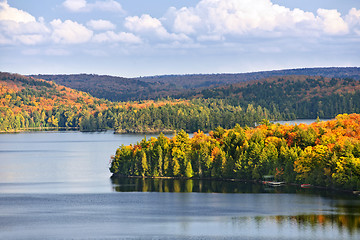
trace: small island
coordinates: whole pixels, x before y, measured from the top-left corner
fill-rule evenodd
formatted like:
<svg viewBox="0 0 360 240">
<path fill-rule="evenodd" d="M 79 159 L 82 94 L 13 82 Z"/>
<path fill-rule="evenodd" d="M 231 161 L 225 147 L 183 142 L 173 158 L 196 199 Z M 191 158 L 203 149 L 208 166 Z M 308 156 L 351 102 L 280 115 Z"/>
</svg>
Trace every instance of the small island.
<svg viewBox="0 0 360 240">
<path fill-rule="evenodd" d="M 324 122 L 318 121 L 312 124 L 287 125 L 273 124 L 266 120 L 260 125 L 255 128 L 241 127 L 237 125 L 232 129 L 226 130 L 220 127 L 206 134 L 200 131 L 196 132 L 192 138 L 183 130 L 177 132 L 173 138 L 169 138 L 161 134 L 156 138 L 144 139 L 138 144 L 119 147 L 111 161 L 110 170 L 113 174 L 112 178 L 128 176 L 153 177 L 218 179 L 261 180 L 267 175 L 273 175 L 276 181 L 289 183 L 306 184 L 354 191 L 360 189 L 360 114 L 343 114 L 337 116 L 336 119 Z"/>
</svg>

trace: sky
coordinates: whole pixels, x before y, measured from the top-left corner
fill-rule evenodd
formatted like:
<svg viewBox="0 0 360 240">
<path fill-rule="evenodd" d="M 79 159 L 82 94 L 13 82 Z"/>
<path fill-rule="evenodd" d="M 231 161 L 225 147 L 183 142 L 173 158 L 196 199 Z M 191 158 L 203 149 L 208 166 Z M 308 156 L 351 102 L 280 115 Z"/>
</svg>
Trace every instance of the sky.
<svg viewBox="0 0 360 240">
<path fill-rule="evenodd" d="M 360 0 L 354 0 L 174 0 L 50 0 L 0 0 L 0 71 L 24 74 L 65 74 L 78 73 L 101 74 L 130 77 L 172 74 L 235 73 L 310 67 L 360 67 Z"/>
</svg>

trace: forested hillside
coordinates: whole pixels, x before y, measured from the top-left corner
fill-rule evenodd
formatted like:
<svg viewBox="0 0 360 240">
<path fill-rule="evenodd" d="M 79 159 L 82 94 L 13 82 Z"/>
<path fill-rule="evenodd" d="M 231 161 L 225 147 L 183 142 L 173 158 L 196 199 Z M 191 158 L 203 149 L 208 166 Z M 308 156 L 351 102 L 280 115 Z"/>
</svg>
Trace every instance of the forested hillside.
<svg viewBox="0 0 360 240">
<path fill-rule="evenodd" d="M 249 104 L 259 105 L 271 110 L 296 116 L 296 118 L 332 118 L 338 114 L 345 113 L 360 113 L 360 81 L 349 78 L 342 79 L 340 78 L 332 78 L 301 76 L 286 76 L 282 77 L 275 77 L 259 80 L 235 84 L 214 88 L 189 92 L 176 96 L 183 98 L 210 98 L 223 99 L 227 104 L 245 106 Z"/>
<path fill-rule="evenodd" d="M 55 127 L 78 128 L 81 124 L 82 120 L 91 115 L 97 114 L 111 106 L 110 102 L 91 97 L 89 94 L 58 85 L 54 83 L 43 80 L 36 79 L 15 74 L 4 73 L 0 73 L 0 131 L 11 131 L 25 129 Z"/>
<path fill-rule="evenodd" d="M 161 92 L 164 91 L 171 93 L 171 87 L 167 84 L 151 83 L 139 80 L 112 76 L 88 74 L 76 74 L 72 75 L 33 75 L 33 77 L 52 81 L 58 84 L 89 93 L 94 96 L 100 98 L 104 98 L 113 101 L 120 101 L 143 100 L 161 97 Z"/>
<path fill-rule="evenodd" d="M 144 139 L 138 144 L 118 147 L 115 155 L 112 159 L 110 170 L 115 176 L 172 177 L 182 177 L 189 178 L 193 177 L 204 178 L 227 179 L 232 178 L 248 180 L 260 180 L 266 175 L 274 175 L 276 180 L 292 183 L 298 182 L 330 187 L 339 187 L 353 190 L 360 189 L 360 114 L 345 115 L 337 115 L 335 120 L 324 122 L 317 122 L 310 125 L 289 125 L 271 124 L 265 120 L 262 125 L 255 128 L 243 128 L 238 125 L 234 129 L 225 130 L 220 127 L 206 135 L 199 130 L 191 139 L 185 131 L 180 131 L 171 139 L 160 134 L 158 138 Z"/>
<path fill-rule="evenodd" d="M 104 98 L 113 101 L 120 101 L 141 100 L 162 98 L 168 96 L 173 97 L 185 94 L 189 91 L 200 90 L 225 85 L 262 79 L 277 76 L 299 75 L 316 76 L 321 76 L 331 78 L 351 78 L 356 80 L 360 80 L 360 68 L 353 67 L 351 68 L 309 68 L 259 72 L 230 74 L 200 74 L 178 75 L 169 75 L 134 78 L 126 78 L 110 76 L 87 74 L 59 75 L 33 75 L 33 77 L 44 79 L 49 81 L 53 81 L 58 84 L 82 91 L 88 92 L 94 96 L 100 98 Z"/>
<path fill-rule="evenodd" d="M 293 76 L 275 77 L 216 87 L 196 89 L 188 89 L 170 92 L 166 91 L 164 86 L 159 87 L 157 93 L 152 87 L 152 83 L 145 83 L 139 80 L 136 84 L 146 84 L 137 90 L 128 82 L 133 80 L 113 78 L 114 86 L 110 85 L 102 86 L 101 81 L 97 83 L 99 90 L 110 91 L 132 95 L 131 88 L 143 95 L 145 91 L 157 94 L 163 90 L 163 94 L 175 96 L 175 98 L 160 98 L 156 100 L 147 100 L 127 102 L 113 102 L 93 97 L 87 93 L 75 90 L 50 82 L 20 75 L 1 73 L 0 84 L 1 110 L 0 131 L 12 131 L 16 129 L 42 128 L 46 127 L 79 129 L 83 131 L 90 131 L 106 129 L 113 129 L 118 133 L 135 132 L 153 132 L 162 131 L 166 132 L 181 129 L 188 131 L 208 131 L 217 127 L 232 128 L 237 123 L 243 126 L 253 126 L 263 119 L 274 120 L 283 120 L 299 118 L 334 118 L 337 114 L 348 113 L 360 113 L 360 81 L 349 78 L 332 78 L 301 76 Z M 79 86 L 86 85 L 88 77 L 90 82 L 97 82 L 97 75 L 78 75 L 82 81 L 74 80 Z M 117 89 L 116 81 L 125 88 Z"/>
<path fill-rule="evenodd" d="M 251 126 L 265 118 L 272 119 L 286 119 L 290 117 L 278 112 L 274 113 L 262 107 L 249 104 L 243 108 L 226 104 L 220 99 L 199 99 L 187 100 L 161 99 L 157 101 L 150 100 L 138 102 L 112 102 L 102 99 L 95 98 L 86 93 L 71 89 L 51 82 L 9 73 L 0 73 L 0 130 L 5 132 L 22 130 L 55 128 L 76 129 L 83 131 L 90 131 L 112 129 L 119 133 L 132 132 L 148 132 L 173 131 L 179 129 L 184 129 L 188 131 L 195 131 L 199 129 L 207 131 L 218 126 L 229 128 L 233 127 L 237 123 Z"/>
<path fill-rule="evenodd" d="M 186 89 L 190 89 L 202 87 L 208 87 L 216 85 L 223 85 L 243 82 L 262 79 L 272 77 L 295 75 L 318 76 L 326 77 L 331 78 L 352 78 L 360 81 L 360 67 L 330 67 L 328 68 L 311 68 L 291 69 L 283 70 L 265 71 L 245 73 L 236 73 L 230 74 L 226 73 L 216 74 L 199 74 L 177 75 L 172 75 L 154 76 L 138 78 L 137 79 L 148 82 L 154 82 L 171 83 L 175 85 Z"/>
</svg>

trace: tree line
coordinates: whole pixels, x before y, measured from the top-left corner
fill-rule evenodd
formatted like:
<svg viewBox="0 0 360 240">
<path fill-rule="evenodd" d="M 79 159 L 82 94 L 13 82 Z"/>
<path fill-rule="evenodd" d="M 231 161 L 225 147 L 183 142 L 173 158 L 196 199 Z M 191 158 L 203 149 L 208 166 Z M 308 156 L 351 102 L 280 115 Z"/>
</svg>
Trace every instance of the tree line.
<svg viewBox="0 0 360 240">
<path fill-rule="evenodd" d="M 235 107 L 224 103 L 220 100 L 212 99 L 198 99 L 178 102 L 172 99 L 162 100 L 152 103 L 148 106 L 142 108 L 142 103 L 137 102 L 116 104 L 112 103 L 103 103 L 100 108 L 101 101 L 95 101 L 91 104 L 87 104 L 82 97 L 78 97 L 72 104 L 63 103 L 59 100 L 48 98 L 49 104 L 44 97 L 35 97 L 38 95 L 29 90 L 24 90 L 4 96 L 2 107 L 0 104 L 0 131 L 13 131 L 31 129 L 53 128 L 76 129 L 83 131 L 99 131 L 109 129 L 113 129 L 118 133 L 157 132 L 172 132 L 178 129 L 184 129 L 189 132 L 191 132 L 201 129 L 205 131 L 209 131 L 217 126 L 228 128 L 234 127 L 236 123 L 251 126 L 265 118 L 274 119 L 287 119 L 289 117 L 278 112 L 274 114 L 268 110 L 259 106 L 256 107 L 250 104 L 244 109 L 240 107 Z"/>
<path fill-rule="evenodd" d="M 110 171 L 116 176 L 170 177 L 196 178 L 214 178 L 218 179 L 231 178 L 253 180 L 260 180 L 266 175 L 274 175 L 276 180 L 294 183 L 307 183 L 320 186 L 345 188 L 354 190 L 360 188 L 360 114 L 347 115 L 337 115 L 335 120 L 324 122 L 317 122 L 310 125 L 300 124 L 295 126 L 290 125 L 270 124 L 269 121 L 264 120 L 263 124 L 255 128 L 242 127 L 238 125 L 228 130 L 218 127 L 207 135 L 200 131 L 196 132 L 191 139 L 184 130 L 179 131 L 173 138 L 167 138 L 161 133 L 158 138 L 144 139 L 137 144 L 119 147 L 111 162 Z"/>
</svg>

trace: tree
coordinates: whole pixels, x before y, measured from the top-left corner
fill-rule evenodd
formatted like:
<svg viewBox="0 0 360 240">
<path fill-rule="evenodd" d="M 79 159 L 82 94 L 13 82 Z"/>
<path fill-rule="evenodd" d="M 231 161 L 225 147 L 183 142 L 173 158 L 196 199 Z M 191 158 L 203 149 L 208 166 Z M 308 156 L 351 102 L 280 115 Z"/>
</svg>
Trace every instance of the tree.
<svg viewBox="0 0 360 240">
<path fill-rule="evenodd" d="M 148 170 L 149 169 L 148 164 L 147 158 L 146 154 L 144 150 L 141 150 L 140 154 L 141 156 L 141 172 L 140 172 L 142 176 L 147 176 Z"/>
<path fill-rule="evenodd" d="M 191 164 L 191 163 L 192 162 L 188 161 L 187 160 L 186 167 L 184 175 L 185 177 L 189 178 L 193 177 L 193 170 Z"/>
<path fill-rule="evenodd" d="M 225 174 L 225 167 L 226 161 L 225 152 L 220 149 L 221 148 L 215 147 L 212 151 L 212 153 L 211 154 L 214 160 L 213 159 L 213 164 L 212 168 L 211 177 L 218 178 L 222 178 Z"/>
</svg>

